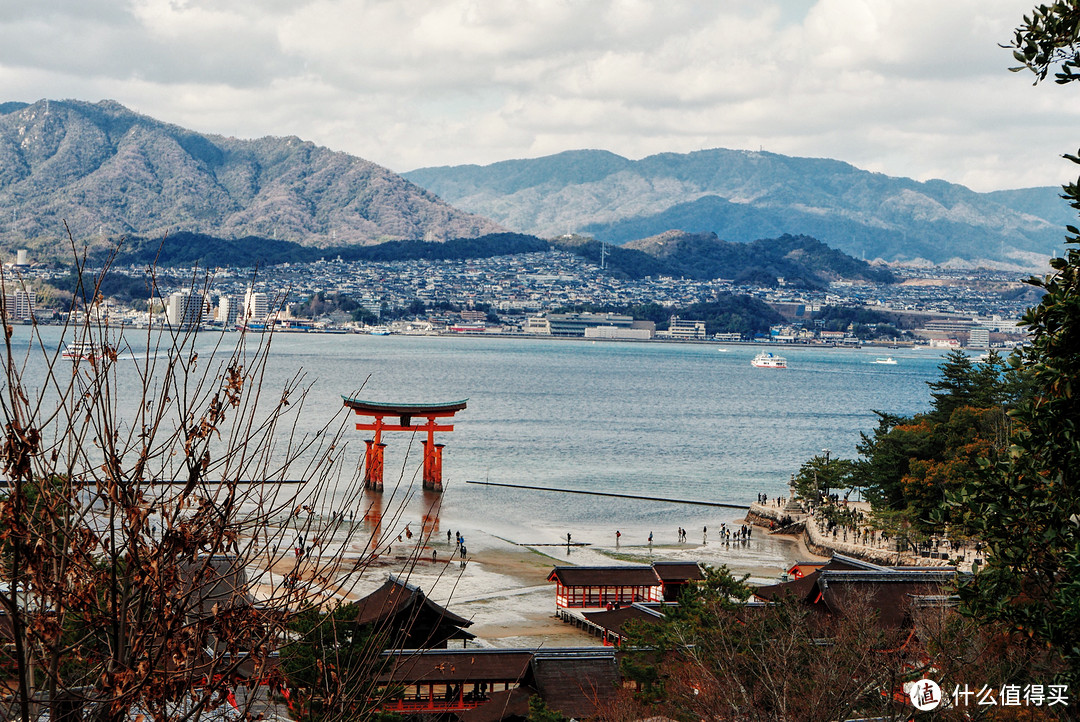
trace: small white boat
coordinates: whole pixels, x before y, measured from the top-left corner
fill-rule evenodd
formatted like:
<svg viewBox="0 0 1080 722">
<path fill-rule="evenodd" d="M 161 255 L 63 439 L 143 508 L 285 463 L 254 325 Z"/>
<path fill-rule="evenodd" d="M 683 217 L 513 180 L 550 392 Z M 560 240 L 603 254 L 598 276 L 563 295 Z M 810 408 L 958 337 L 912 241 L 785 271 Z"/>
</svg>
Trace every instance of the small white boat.
<svg viewBox="0 0 1080 722">
<path fill-rule="evenodd" d="M 383 336 L 390 335 L 391 331 L 389 327 L 383 325 L 368 327 L 368 334 L 376 336 Z"/>
<path fill-rule="evenodd" d="M 752 366 L 760 368 L 769 368 L 786 369 L 787 365 L 786 358 L 774 354 L 770 352 L 761 352 L 754 357 L 751 362 Z"/>
<path fill-rule="evenodd" d="M 895 365 L 898 363 L 894 358 L 890 357 L 877 357 L 872 363 L 876 364 L 891 365 Z"/>
</svg>

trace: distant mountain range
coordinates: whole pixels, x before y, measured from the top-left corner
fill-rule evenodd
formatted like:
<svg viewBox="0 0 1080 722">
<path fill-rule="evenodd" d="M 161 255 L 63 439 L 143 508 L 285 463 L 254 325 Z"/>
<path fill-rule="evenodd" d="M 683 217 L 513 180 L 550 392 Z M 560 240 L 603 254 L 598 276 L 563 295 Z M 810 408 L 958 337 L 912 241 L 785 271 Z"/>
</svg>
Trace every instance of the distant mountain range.
<svg viewBox="0 0 1080 722">
<path fill-rule="evenodd" d="M 0 104 L 0 240 L 9 246 L 39 239 L 55 241 L 63 235 L 66 221 L 79 244 L 106 236 L 163 234 L 167 231 L 201 232 L 224 238 L 262 236 L 317 246 L 350 245 L 409 239 L 436 241 L 502 232 L 503 228 L 490 220 L 455 209 L 432 194 L 374 163 L 291 137 L 244 140 L 197 133 L 138 114 L 111 100 L 94 103 L 71 100 Z"/>
<path fill-rule="evenodd" d="M 716 149 L 684 154 L 664 153 L 635 161 L 601 150 L 571 151 L 536 159 L 506 161 L 489 165 L 422 168 L 403 175 L 460 208 L 486 216 L 515 231 L 545 236 L 579 232 L 610 243 L 621 244 L 675 230 L 691 233 L 714 233 L 724 241 L 746 242 L 788 234 L 809 235 L 856 257 L 892 261 L 928 260 L 936 263 L 992 261 L 1032 267 L 1062 249 L 1063 223 L 1076 216 L 1060 198 L 1058 186 L 980 194 L 960 185 L 939 181 L 920 182 L 868 172 L 836 160 L 789 157 L 773 153 Z"/>
<path fill-rule="evenodd" d="M 242 140 L 198 133 L 142 116 L 113 101 L 70 101 L 0 102 L 0 246 L 32 248 L 38 258 L 60 247 L 66 222 L 79 245 L 104 246 L 121 235 L 150 248 L 168 232 L 197 244 L 192 250 L 169 244 L 174 259 L 195 258 L 209 264 L 216 255 L 206 238 L 236 247 L 222 258 L 307 257 L 291 244 L 348 255 L 348 248 L 392 241 L 435 242 L 483 237 L 483 253 L 495 252 L 504 239 L 513 239 L 506 248 L 537 247 L 537 238 L 523 242 L 519 234 L 549 238 L 586 257 L 595 249 L 574 233 L 626 248 L 611 256 L 613 267 L 624 274 L 728 274 L 745 250 L 733 245 L 771 238 L 816 239 L 861 259 L 996 262 L 1032 267 L 1062 249 L 1063 227 L 1074 215 L 1053 187 L 979 193 L 944 181 L 919 182 L 867 172 L 838 161 L 719 149 L 686 154 L 662 154 L 635 161 L 604 151 L 572 151 L 539 159 L 507 161 L 491 165 L 426 168 L 399 175 L 363 159 L 322 148 L 293 136 Z M 812 284 L 827 276 L 797 272 L 777 259 L 761 257 L 768 276 L 802 277 Z M 432 253 L 420 245 L 387 253 Z"/>
</svg>

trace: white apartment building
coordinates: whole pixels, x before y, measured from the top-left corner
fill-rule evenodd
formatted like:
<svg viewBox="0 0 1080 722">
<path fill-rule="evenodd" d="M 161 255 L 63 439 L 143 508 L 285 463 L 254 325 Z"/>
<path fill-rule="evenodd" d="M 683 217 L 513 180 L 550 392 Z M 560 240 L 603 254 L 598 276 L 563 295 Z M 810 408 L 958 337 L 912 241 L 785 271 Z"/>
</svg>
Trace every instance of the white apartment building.
<svg viewBox="0 0 1080 722">
<path fill-rule="evenodd" d="M 706 336 L 706 325 L 704 321 L 686 319 L 682 319 L 677 316 L 671 316 L 670 320 L 669 329 L 665 335 L 673 338 L 705 340 Z"/>
<path fill-rule="evenodd" d="M 190 326 L 199 324 L 203 318 L 206 300 L 201 293 L 192 293 L 188 291 L 179 291 L 170 294 L 166 308 L 166 320 L 169 325 L 176 326 Z"/>
<path fill-rule="evenodd" d="M 4 298 L 5 312 L 7 319 L 12 320 L 28 320 L 33 319 L 35 313 L 36 299 L 36 294 L 32 291 L 20 290 L 7 293 Z"/>
<path fill-rule="evenodd" d="M 523 333 L 542 335 L 551 335 L 551 326 L 549 320 L 545 317 L 539 315 L 534 317 L 527 317 L 526 322 L 523 328 Z"/>
<path fill-rule="evenodd" d="M 969 333 L 969 338 L 967 346 L 970 348 L 988 348 L 990 341 L 990 331 L 986 328 L 973 328 Z"/>
<path fill-rule="evenodd" d="M 270 300 L 268 294 L 260 292 L 254 292 L 250 286 L 245 293 L 243 305 L 243 320 L 250 320 L 258 322 L 265 321 L 270 312 Z"/>
<path fill-rule="evenodd" d="M 240 318 L 242 307 L 240 300 L 234 296 L 222 295 L 219 299 L 218 309 L 216 315 L 216 320 L 220 323 L 228 327 L 237 323 Z"/>
</svg>

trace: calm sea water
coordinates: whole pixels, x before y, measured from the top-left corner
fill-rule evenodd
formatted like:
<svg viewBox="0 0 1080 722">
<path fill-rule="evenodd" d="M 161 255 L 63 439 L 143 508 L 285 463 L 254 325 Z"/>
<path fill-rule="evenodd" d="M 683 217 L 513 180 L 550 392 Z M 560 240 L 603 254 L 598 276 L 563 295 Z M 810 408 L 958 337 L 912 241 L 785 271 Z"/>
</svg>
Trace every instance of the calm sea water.
<svg viewBox="0 0 1080 722">
<path fill-rule="evenodd" d="M 300 370 L 313 385 L 306 407 L 303 430 L 314 429 L 342 410 L 342 394 L 377 401 L 420 402 L 468 399 L 468 408 L 455 417 L 456 431 L 445 435 L 443 525 L 478 528 L 519 541 L 553 541 L 572 531 L 578 539 L 622 531 L 626 536 L 682 526 L 691 530 L 739 517 L 737 512 L 701 507 L 480 486 L 464 483 L 471 480 L 747 504 L 761 491 L 771 496 L 786 492 L 786 482 L 804 461 L 827 447 L 835 457 L 853 457 L 860 434 L 876 426 L 875 410 L 908 415 L 929 408 L 927 381 L 935 379 L 942 356 L 930 351 L 890 351 L 898 365 L 873 365 L 881 350 L 784 348 L 788 370 L 756 369 L 748 363 L 759 347 L 732 345 L 722 352 L 712 345 L 431 337 L 279 334 L 273 337 L 267 386 L 274 389 Z M 388 432 L 386 458 L 387 487 L 403 468 L 407 479 L 419 477 L 419 444 L 407 457 L 408 437 Z M 367 432 L 355 431 L 350 452 L 359 464 Z M 424 503 L 419 492 L 408 514 L 420 517 Z M 44 329 L 45 344 L 60 342 L 58 329 Z M 208 351 L 215 337 L 208 335 L 197 342 Z"/>
</svg>

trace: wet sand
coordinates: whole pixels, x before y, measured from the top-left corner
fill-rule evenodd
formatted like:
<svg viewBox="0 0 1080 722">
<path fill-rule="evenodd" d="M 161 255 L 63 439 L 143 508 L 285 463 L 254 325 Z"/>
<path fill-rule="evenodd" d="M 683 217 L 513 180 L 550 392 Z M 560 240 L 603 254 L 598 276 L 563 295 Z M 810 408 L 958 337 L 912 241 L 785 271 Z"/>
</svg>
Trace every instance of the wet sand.
<svg viewBox="0 0 1080 722">
<path fill-rule="evenodd" d="M 696 541 L 693 532 L 688 532 L 689 541 L 680 543 L 632 544 L 599 538 L 595 532 L 572 537 L 575 545 L 568 547 L 550 538 L 536 539 L 535 530 L 520 530 L 526 542 L 465 527 L 461 530 L 466 539 L 468 557 L 463 567 L 455 544 L 437 532 L 424 544 L 418 534 L 411 543 L 393 544 L 390 553 L 364 559 L 362 571 L 348 577 L 350 590 L 339 598 L 356 600 L 382 585 L 390 574 L 417 586 L 434 601 L 473 621 L 469 631 L 478 636 L 469 646 L 502 647 L 551 647 L 600 645 L 598 639 L 555 618 L 554 584 L 546 580 L 555 565 L 600 565 L 645 564 L 655 560 L 697 561 L 713 566 L 725 565 L 737 576 L 748 575 L 750 583 L 770 584 L 795 561 L 819 558 L 809 552 L 799 537 L 769 535 L 764 528 L 755 527 L 749 542 L 719 542 L 718 526 L 703 545 L 700 528 Z M 361 557 L 362 550 L 352 545 L 354 553 L 337 570 L 342 574 Z M 286 558 L 271 568 L 276 575 L 284 574 L 293 562 Z M 737 530 L 742 522 L 736 518 L 727 524 Z M 432 562 L 432 551 L 436 551 L 437 561 Z"/>
</svg>

